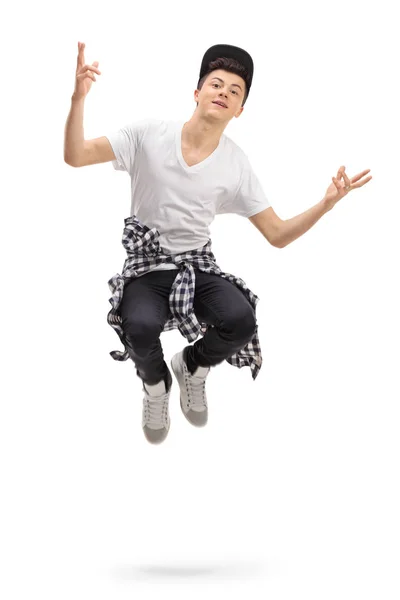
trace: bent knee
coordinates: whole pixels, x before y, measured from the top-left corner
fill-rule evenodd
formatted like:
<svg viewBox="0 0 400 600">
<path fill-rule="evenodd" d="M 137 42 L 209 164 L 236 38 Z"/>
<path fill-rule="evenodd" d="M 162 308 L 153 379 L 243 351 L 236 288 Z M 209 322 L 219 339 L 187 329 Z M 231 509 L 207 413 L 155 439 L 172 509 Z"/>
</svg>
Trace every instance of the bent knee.
<svg viewBox="0 0 400 600">
<path fill-rule="evenodd" d="M 224 321 L 223 327 L 228 330 L 233 331 L 238 339 L 250 339 L 255 332 L 257 324 L 256 318 L 254 310 L 250 307 L 251 308 L 243 313 L 237 314 Z"/>
<path fill-rule="evenodd" d="M 163 327 L 156 321 L 147 321 L 142 319 L 138 319 L 133 316 L 122 317 L 122 328 L 125 334 L 128 335 L 131 339 L 140 340 L 150 340 L 154 339 L 158 337 L 162 331 Z"/>
</svg>

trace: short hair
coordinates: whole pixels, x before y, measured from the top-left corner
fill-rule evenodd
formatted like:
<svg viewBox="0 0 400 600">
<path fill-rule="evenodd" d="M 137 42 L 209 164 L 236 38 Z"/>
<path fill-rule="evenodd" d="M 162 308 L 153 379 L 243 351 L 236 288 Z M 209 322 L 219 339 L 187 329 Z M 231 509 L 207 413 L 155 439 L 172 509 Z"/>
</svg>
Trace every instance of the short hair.
<svg viewBox="0 0 400 600">
<path fill-rule="evenodd" d="M 242 64 L 235 60 L 230 58 L 221 57 L 209 63 L 208 67 L 208 71 L 201 79 L 198 84 L 198 90 L 201 90 L 202 86 L 209 75 L 212 71 L 220 69 L 237 74 L 244 79 L 246 85 L 245 86 L 244 96 L 243 98 L 242 105 L 243 107 L 248 97 L 249 79 L 249 74 L 246 68 Z"/>
</svg>

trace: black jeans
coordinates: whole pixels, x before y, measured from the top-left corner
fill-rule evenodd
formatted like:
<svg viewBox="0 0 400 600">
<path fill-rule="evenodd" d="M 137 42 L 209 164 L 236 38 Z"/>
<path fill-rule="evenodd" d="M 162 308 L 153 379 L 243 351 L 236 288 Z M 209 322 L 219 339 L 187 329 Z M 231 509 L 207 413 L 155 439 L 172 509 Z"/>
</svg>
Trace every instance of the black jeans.
<svg viewBox="0 0 400 600">
<path fill-rule="evenodd" d="M 168 300 L 172 284 L 177 274 L 177 270 L 152 271 L 130 281 L 125 286 L 120 311 L 122 326 L 128 347 L 129 354 L 135 364 L 137 374 L 146 384 L 153 385 L 163 379 L 167 382 L 168 390 L 172 381 L 169 369 L 164 359 L 160 338 L 164 326 L 170 315 Z M 194 303 L 194 312 L 199 321 L 213 326 L 191 346 L 188 346 L 187 360 L 193 365 L 202 366 L 215 366 L 244 347 L 253 336 L 256 326 L 256 318 L 254 310 L 240 289 L 229 281 L 217 275 L 203 272 L 195 268 L 196 279 Z"/>
</svg>

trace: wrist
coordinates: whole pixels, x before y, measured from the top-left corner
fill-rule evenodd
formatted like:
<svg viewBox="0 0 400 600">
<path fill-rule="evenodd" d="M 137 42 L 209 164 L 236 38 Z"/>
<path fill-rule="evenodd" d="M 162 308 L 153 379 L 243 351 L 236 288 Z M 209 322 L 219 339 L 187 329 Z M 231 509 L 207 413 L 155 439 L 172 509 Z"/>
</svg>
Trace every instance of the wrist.
<svg viewBox="0 0 400 600">
<path fill-rule="evenodd" d="M 335 205 L 336 203 L 331 202 L 333 201 L 329 201 L 324 197 L 321 202 L 321 205 L 325 213 L 329 212 Z"/>
<path fill-rule="evenodd" d="M 73 94 L 71 98 L 71 102 L 76 103 L 83 103 L 85 99 L 85 95 L 84 97 L 80 96 L 75 96 L 75 94 Z"/>
</svg>

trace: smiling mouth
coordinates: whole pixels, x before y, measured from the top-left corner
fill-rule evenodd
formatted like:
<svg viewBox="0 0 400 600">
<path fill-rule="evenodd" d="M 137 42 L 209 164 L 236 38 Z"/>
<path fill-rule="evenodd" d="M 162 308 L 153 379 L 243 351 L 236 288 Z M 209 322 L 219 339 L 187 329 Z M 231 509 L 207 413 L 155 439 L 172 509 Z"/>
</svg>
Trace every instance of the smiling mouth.
<svg viewBox="0 0 400 600">
<path fill-rule="evenodd" d="M 221 107 L 222 108 L 228 108 L 218 103 L 213 101 L 212 103 L 216 105 Z"/>
</svg>

